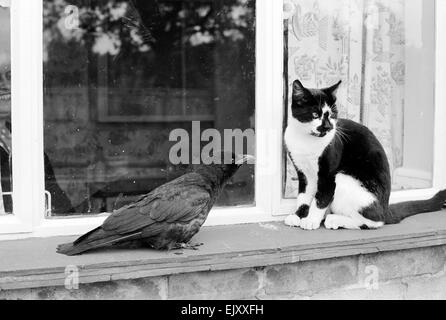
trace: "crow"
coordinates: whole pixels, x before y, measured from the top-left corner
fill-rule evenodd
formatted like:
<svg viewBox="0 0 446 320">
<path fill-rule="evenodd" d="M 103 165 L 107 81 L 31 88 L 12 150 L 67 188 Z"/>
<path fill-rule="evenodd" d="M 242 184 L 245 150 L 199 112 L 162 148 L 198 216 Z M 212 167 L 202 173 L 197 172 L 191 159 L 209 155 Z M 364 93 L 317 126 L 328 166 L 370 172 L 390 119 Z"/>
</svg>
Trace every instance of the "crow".
<svg viewBox="0 0 446 320">
<path fill-rule="evenodd" d="M 133 245 L 148 247 L 158 250 L 187 249 L 194 249 L 199 245 L 188 243 L 199 230 L 207 218 L 208 214 L 219 196 L 226 183 L 237 171 L 243 165 L 254 158 L 248 155 L 238 156 L 230 154 L 231 164 L 220 164 L 200 165 L 194 171 L 185 174 L 155 189 L 135 202 L 117 210 L 108 217 L 101 226 L 83 235 L 72 243 L 58 245 L 57 252 L 69 256 L 78 255 L 91 250 L 112 246 Z"/>
</svg>

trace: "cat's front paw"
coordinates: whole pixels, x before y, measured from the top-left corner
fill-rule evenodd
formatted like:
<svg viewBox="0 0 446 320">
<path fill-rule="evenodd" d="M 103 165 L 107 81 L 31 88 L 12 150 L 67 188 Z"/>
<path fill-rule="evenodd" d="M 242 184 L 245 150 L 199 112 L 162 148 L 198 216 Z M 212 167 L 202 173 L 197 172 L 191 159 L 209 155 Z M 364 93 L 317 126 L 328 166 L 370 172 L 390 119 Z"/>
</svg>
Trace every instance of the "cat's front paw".
<svg viewBox="0 0 446 320">
<path fill-rule="evenodd" d="M 300 219 L 297 215 L 293 214 L 290 214 L 284 221 L 285 225 L 292 227 L 299 227 L 300 225 Z"/>
<path fill-rule="evenodd" d="M 321 224 L 321 219 L 320 219 L 317 217 L 308 216 L 308 217 L 301 219 L 300 223 L 300 227 L 305 230 L 315 230 L 319 228 Z"/>
<path fill-rule="evenodd" d="M 325 219 L 324 225 L 326 229 L 335 230 L 339 229 L 341 226 L 334 215 L 328 214 Z"/>
</svg>

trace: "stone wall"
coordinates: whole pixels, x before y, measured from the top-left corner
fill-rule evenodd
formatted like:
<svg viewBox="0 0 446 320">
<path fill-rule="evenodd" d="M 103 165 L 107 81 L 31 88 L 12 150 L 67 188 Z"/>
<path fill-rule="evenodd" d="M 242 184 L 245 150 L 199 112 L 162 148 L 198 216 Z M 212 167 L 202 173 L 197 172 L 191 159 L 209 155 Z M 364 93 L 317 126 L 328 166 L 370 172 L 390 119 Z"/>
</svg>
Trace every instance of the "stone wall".
<svg viewBox="0 0 446 320">
<path fill-rule="evenodd" d="M 189 273 L 158 277 L 87 284 L 80 284 L 78 290 L 68 290 L 63 287 L 55 287 L 7 291 L 0 291 L 0 299 L 446 299 L 446 275 L 445 271 L 446 245 L 425 248 L 311 261 L 257 268 Z"/>
</svg>

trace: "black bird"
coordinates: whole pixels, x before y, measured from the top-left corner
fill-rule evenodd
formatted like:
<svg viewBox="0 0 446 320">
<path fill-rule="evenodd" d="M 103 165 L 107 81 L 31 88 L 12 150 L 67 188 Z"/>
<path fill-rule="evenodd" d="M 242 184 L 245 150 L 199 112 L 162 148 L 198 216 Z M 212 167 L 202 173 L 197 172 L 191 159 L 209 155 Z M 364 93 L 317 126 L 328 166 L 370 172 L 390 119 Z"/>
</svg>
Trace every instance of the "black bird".
<svg viewBox="0 0 446 320">
<path fill-rule="evenodd" d="M 199 230 L 207 218 L 208 214 L 228 180 L 234 175 L 241 166 L 253 158 L 252 156 L 236 156 L 232 154 L 230 164 L 220 164 L 202 165 L 192 172 L 187 173 L 172 181 L 160 186 L 141 198 L 136 202 L 117 210 L 107 218 L 101 226 L 85 234 L 72 243 L 59 245 L 56 252 L 67 255 L 77 255 L 95 249 L 118 245 L 132 245 L 144 246 L 159 250 L 166 250 L 197 247 L 189 242 Z"/>
</svg>

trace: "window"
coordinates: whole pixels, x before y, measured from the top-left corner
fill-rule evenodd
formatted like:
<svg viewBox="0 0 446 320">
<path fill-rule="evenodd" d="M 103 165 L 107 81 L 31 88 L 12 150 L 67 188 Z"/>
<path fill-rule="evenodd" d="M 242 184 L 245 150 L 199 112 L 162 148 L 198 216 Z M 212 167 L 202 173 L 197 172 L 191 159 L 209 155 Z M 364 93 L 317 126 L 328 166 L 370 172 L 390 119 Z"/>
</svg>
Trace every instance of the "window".
<svg viewBox="0 0 446 320">
<path fill-rule="evenodd" d="M 121 1 L 115 0 L 86 2 L 82 1 L 58 1 L 44 0 L 44 108 L 45 188 L 51 195 L 51 215 L 90 214 L 113 211 L 149 192 L 155 188 L 183 174 L 189 169 L 187 164 L 173 165 L 169 157 L 174 142 L 169 139 L 174 130 L 185 129 L 194 140 L 195 130 L 201 138 L 203 130 L 216 128 L 224 139 L 224 129 L 255 129 L 255 2 L 247 0 L 201 1 Z M 216 206 L 250 205 L 254 203 L 254 166 L 245 166 L 225 189 Z"/>
<path fill-rule="evenodd" d="M 0 174 L 1 178 L 0 191 L 1 195 L 0 200 L 0 215 L 12 213 L 11 182 L 12 175 L 11 172 L 11 153 L 12 149 L 11 130 L 11 59 L 10 52 L 11 48 L 10 41 L 10 10 L 8 1 L 0 1 Z"/>
<path fill-rule="evenodd" d="M 0 0 L 0 63 L 1 77 L 0 124 L 14 131 L 9 152 L 1 157 L 1 180 L 0 240 L 12 238 L 80 234 L 100 224 L 108 213 L 187 170 L 189 165 L 173 165 L 169 160 L 169 151 L 174 143 L 168 136 L 175 129 L 185 130 L 193 141 L 193 132 L 203 133 L 207 129 L 215 129 L 224 135 L 224 129 L 255 130 L 255 140 L 251 145 L 256 156 L 256 166 L 248 166 L 233 179 L 207 221 L 207 225 L 269 221 L 280 219 L 294 210 L 294 173 L 284 160 L 282 135 L 286 120 L 290 82 L 299 77 L 307 86 L 325 86 L 341 78 L 344 82 L 339 94 L 342 115 L 362 122 L 369 126 L 384 144 L 391 163 L 394 185 L 392 201 L 427 198 L 446 185 L 446 149 L 442 140 L 446 133 L 446 127 L 442 123 L 446 116 L 446 36 L 446 20 L 437 18 L 446 15 L 446 0 L 341 0 L 283 0 L 284 6 L 276 0 L 164 0 L 160 1 L 124 0 L 57 0 L 10 1 Z M 0 146 L 7 153 L 8 145 L 2 142 Z M 198 139 L 202 147 L 210 141 Z M 10 49 L 2 43 L 8 43 L 11 34 Z"/>
<path fill-rule="evenodd" d="M 435 19 L 435 2 L 431 0 L 423 1 L 412 0 L 406 1 L 395 0 L 337 1 L 294 0 L 289 1 L 286 38 L 286 57 L 288 61 L 288 85 L 298 78 L 309 87 L 327 87 L 342 79 L 343 85 L 338 92 L 337 105 L 341 116 L 363 123 L 375 133 L 386 151 L 392 172 L 393 190 L 424 189 L 432 187 L 434 133 L 435 93 L 433 86 L 435 82 Z M 288 161 L 286 179 L 285 196 L 293 196 L 297 191 L 294 169 Z"/>
</svg>

